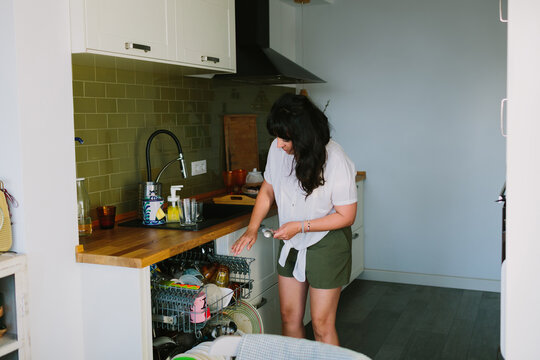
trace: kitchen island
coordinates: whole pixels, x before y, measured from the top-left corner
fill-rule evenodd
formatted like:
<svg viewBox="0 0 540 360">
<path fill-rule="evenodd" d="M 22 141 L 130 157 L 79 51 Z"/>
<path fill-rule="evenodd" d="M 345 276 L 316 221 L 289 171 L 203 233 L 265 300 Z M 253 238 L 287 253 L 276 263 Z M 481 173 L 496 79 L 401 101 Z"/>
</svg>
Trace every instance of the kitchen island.
<svg viewBox="0 0 540 360">
<path fill-rule="evenodd" d="M 85 335 L 84 354 L 87 359 L 116 359 L 120 358 L 139 359 L 152 359 L 152 297 L 150 275 L 150 265 L 211 241 L 215 241 L 217 254 L 227 255 L 233 242 L 242 234 L 249 222 L 250 214 L 245 214 L 199 231 L 189 231 L 120 227 L 108 230 L 97 230 L 90 236 L 81 240 L 81 244 L 76 248 L 76 258 L 81 266 L 81 281 L 83 292 L 83 330 Z M 254 280 L 251 297 L 247 301 L 257 308 L 265 324 L 265 332 L 279 333 L 280 329 L 279 305 L 276 262 L 278 251 L 278 240 L 261 236 L 250 251 L 244 250 L 241 255 L 255 259 L 251 268 L 251 275 Z M 274 207 L 263 222 L 269 229 L 278 227 L 277 211 Z M 359 241 L 359 263 L 363 270 L 363 226 L 359 239 L 353 239 L 353 252 L 355 252 L 355 241 Z M 359 198 L 357 223 L 364 223 L 358 219 L 363 215 L 362 187 L 359 187 Z M 362 185 L 366 172 L 359 172 L 356 179 L 358 187 Z"/>
</svg>

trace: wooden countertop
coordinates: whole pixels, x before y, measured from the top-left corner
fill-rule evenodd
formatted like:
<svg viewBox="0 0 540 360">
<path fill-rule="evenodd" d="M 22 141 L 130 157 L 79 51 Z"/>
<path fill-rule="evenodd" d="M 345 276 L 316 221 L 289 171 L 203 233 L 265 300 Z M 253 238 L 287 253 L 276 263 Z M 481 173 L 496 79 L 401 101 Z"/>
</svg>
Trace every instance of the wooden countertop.
<svg viewBox="0 0 540 360">
<path fill-rule="evenodd" d="M 159 229 L 121 227 L 117 225 L 111 230 L 95 229 L 93 234 L 80 240 L 80 244 L 76 248 L 76 262 L 137 268 L 143 268 L 221 237 L 247 226 L 250 218 L 250 214 L 246 214 L 219 224 L 197 231 L 165 230 Z M 366 180 L 366 172 L 357 172 L 356 181 Z M 277 215 L 277 209 L 273 207 L 267 217 Z"/>
<path fill-rule="evenodd" d="M 76 249 L 76 262 L 139 268 L 143 268 L 221 237 L 247 226 L 250 218 L 250 214 L 246 214 L 219 224 L 197 231 L 166 230 L 158 229 L 122 227 L 117 225 L 113 229 L 107 230 L 96 229 L 92 235 L 81 239 L 81 243 Z M 273 209 L 268 213 L 269 217 L 277 214 L 277 209 Z"/>
</svg>

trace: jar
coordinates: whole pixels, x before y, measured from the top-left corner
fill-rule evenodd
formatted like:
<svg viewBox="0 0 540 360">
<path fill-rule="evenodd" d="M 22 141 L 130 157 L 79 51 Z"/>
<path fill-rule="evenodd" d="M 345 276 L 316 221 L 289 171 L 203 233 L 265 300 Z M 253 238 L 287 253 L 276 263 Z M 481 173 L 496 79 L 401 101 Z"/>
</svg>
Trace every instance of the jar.
<svg viewBox="0 0 540 360">
<path fill-rule="evenodd" d="M 224 265 L 220 265 L 217 270 L 215 282 L 216 285 L 220 287 L 228 287 L 229 283 L 229 269 L 228 267 Z"/>
<path fill-rule="evenodd" d="M 206 280 L 208 282 L 213 281 L 211 280 L 215 277 L 218 266 L 217 262 L 213 264 L 209 265 L 204 265 L 202 268 L 202 274 Z"/>
<path fill-rule="evenodd" d="M 260 184 L 262 183 L 264 179 L 262 173 L 255 168 L 252 171 L 247 174 L 246 179 L 246 184 Z"/>
</svg>

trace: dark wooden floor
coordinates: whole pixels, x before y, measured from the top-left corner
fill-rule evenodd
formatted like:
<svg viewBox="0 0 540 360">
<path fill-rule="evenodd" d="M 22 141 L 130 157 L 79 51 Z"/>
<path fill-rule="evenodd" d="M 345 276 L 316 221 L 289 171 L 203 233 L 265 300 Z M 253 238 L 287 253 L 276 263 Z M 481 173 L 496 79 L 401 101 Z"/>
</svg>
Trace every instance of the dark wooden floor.
<svg viewBox="0 0 540 360">
<path fill-rule="evenodd" d="M 340 340 L 341 346 L 363 353 L 375 360 L 416 359 L 442 360 L 481 359 L 498 359 L 500 319 L 500 294 L 498 293 L 381 282 L 356 280 L 343 291 L 338 308 L 336 325 Z M 313 333 L 310 322 L 306 327 L 308 338 L 313 339 Z"/>
</svg>

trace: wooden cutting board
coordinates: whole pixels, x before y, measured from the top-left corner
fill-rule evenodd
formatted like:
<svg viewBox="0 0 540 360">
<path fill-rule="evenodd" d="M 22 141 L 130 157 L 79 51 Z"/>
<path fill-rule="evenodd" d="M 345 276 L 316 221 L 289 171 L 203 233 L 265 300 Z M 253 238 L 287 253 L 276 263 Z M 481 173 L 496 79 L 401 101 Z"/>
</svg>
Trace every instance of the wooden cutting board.
<svg viewBox="0 0 540 360">
<path fill-rule="evenodd" d="M 256 199 L 245 195 L 224 195 L 226 196 L 218 197 L 214 197 L 213 199 L 214 203 L 219 204 L 224 204 L 245 205 L 254 205 Z"/>
<path fill-rule="evenodd" d="M 259 162 L 256 119 L 257 115 L 253 114 L 236 114 L 234 115 L 224 115 L 224 122 L 225 152 L 227 170 L 242 169 L 249 171 L 255 168 L 259 169 Z"/>
</svg>

